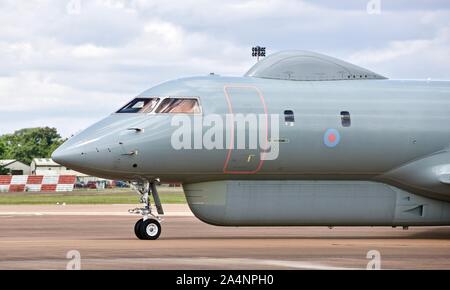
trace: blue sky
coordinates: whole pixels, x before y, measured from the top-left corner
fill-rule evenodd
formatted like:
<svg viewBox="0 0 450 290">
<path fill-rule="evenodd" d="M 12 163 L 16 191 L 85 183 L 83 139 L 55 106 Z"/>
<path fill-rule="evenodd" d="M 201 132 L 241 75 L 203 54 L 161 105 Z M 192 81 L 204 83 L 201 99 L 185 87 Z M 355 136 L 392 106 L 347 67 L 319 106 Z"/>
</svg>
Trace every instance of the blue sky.
<svg viewBox="0 0 450 290">
<path fill-rule="evenodd" d="M 250 56 L 251 47 L 256 44 L 266 46 L 269 53 L 287 49 L 313 50 L 346 60 L 392 78 L 423 79 L 450 79 L 450 1 L 379 0 L 315 1 L 277 0 L 239 0 L 217 1 L 212 0 L 156 1 L 132 0 L 0 0 L 0 120 L 0 135 L 25 127 L 54 126 L 65 136 L 70 136 L 112 112 L 133 96 L 160 82 L 181 76 L 202 75 L 213 72 L 225 75 L 241 75 L 255 62 Z"/>
</svg>

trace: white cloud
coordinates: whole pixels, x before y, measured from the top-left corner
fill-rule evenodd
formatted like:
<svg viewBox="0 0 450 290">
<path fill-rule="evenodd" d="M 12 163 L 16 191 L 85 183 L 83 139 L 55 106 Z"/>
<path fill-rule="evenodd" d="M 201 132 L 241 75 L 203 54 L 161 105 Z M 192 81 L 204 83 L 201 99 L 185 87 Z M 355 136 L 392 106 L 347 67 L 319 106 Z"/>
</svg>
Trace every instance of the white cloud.
<svg viewBox="0 0 450 290">
<path fill-rule="evenodd" d="M 420 52 L 424 52 L 432 44 L 432 40 L 410 40 L 406 41 L 394 41 L 389 43 L 388 46 L 382 49 L 372 49 L 357 52 L 349 57 L 353 62 L 360 63 L 366 63 L 370 64 L 377 63 L 381 63 L 390 61 L 394 61 L 400 58 L 406 56 L 410 57 Z"/>
<path fill-rule="evenodd" d="M 90 44 L 84 44 L 86 45 L 81 45 L 77 46 L 72 49 L 72 55 L 77 58 L 103 58 L 112 57 L 114 56 L 113 51 L 113 49 L 105 48 L 104 47 L 100 47 Z"/>
<path fill-rule="evenodd" d="M 404 78 L 450 78 L 450 60 L 449 56 L 450 50 L 450 27 L 446 27 L 438 31 L 436 36 L 429 39 L 418 39 L 389 42 L 384 48 L 378 49 L 369 49 L 356 52 L 349 57 L 349 60 L 355 63 L 375 67 L 384 68 L 387 74 L 392 74 Z"/>
</svg>

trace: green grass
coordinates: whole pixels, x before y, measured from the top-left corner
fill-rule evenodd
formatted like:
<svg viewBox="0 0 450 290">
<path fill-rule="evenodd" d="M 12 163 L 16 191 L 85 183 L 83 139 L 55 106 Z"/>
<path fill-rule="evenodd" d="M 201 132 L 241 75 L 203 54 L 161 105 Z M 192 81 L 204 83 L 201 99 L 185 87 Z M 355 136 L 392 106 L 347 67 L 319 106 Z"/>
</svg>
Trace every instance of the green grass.
<svg viewBox="0 0 450 290">
<path fill-rule="evenodd" d="M 111 192 L 107 191 L 103 192 L 97 191 L 83 191 L 81 192 L 76 191 L 69 193 L 0 193 L 0 205 L 35 205 L 42 204 L 40 205 L 61 203 L 72 204 L 139 204 L 139 196 L 133 192 Z M 180 191 L 168 192 L 166 191 L 159 194 L 162 203 L 164 204 L 170 203 L 174 204 L 186 203 L 185 195 Z"/>
</svg>

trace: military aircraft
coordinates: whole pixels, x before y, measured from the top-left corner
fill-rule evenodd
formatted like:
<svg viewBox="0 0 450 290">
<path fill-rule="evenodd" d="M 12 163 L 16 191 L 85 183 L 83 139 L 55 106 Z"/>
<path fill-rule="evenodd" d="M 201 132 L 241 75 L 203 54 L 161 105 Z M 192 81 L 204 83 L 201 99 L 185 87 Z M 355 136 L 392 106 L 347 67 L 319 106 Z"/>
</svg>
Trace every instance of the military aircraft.
<svg viewBox="0 0 450 290">
<path fill-rule="evenodd" d="M 195 216 L 206 223 L 223 226 L 380 226 L 433 226 L 450 225 L 450 81 L 391 80 L 361 67 L 321 54 L 304 51 L 283 51 L 271 55 L 258 62 L 242 77 L 228 77 L 211 74 L 204 76 L 177 79 L 160 84 L 140 94 L 114 113 L 71 138 L 53 153 L 52 158 L 60 164 L 90 175 L 133 182 L 144 206 L 131 212 L 144 215 L 135 225 L 135 234 L 139 239 L 152 240 L 161 236 L 159 216 L 164 214 L 156 187 L 157 183 L 182 182 L 188 203 Z M 156 208 L 157 215 L 149 202 L 152 195 Z"/>
</svg>

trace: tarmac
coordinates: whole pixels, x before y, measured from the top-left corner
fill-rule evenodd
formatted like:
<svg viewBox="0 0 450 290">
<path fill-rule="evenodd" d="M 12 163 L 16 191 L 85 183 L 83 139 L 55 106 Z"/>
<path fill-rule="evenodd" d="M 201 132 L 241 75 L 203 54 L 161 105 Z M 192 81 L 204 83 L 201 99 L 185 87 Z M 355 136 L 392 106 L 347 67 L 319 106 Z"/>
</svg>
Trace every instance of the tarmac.
<svg viewBox="0 0 450 290">
<path fill-rule="evenodd" d="M 332 229 L 324 227 L 218 227 L 205 224 L 194 217 L 186 205 L 164 205 L 165 213 L 161 237 L 155 241 L 141 241 L 134 236 L 133 227 L 139 216 L 130 214 L 126 211 L 135 206 L 129 205 L 61 205 L 39 206 L 0 206 L 0 269 L 64 269 L 73 264 L 74 253 L 79 253 L 81 269 L 287 269 L 364 269 L 375 264 L 383 269 L 450 269 L 450 227 L 411 227 L 408 231 L 401 228 L 340 227 Z"/>
</svg>

